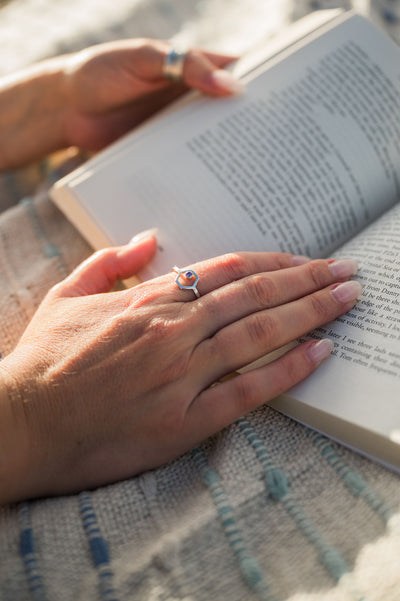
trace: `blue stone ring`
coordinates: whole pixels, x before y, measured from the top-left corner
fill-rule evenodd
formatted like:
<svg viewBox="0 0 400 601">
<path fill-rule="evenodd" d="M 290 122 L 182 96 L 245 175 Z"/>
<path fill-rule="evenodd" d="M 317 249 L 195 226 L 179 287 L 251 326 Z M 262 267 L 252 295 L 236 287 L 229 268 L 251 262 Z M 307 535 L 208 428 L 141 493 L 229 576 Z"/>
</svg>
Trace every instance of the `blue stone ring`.
<svg viewBox="0 0 400 601">
<path fill-rule="evenodd" d="M 182 81 L 183 77 L 183 72 L 186 55 L 186 51 L 181 51 L 175 48 L 171 48 L 170 52 L 166 55 L 164 63 L 162 70 L 164 77 L 173 81 L 178 82 Z"/>
<path fill-rule="evenodd" d="M 199 298 L 200 294 L 197 288 L 199 277 L 196 272 L 190 269 L 181 269 L 175 266 L 174 265 L 173 270 L 177 275 L 175 281 L 179 288 L 183 290 L 192 290 L 197 298 Z"/>
</svg>

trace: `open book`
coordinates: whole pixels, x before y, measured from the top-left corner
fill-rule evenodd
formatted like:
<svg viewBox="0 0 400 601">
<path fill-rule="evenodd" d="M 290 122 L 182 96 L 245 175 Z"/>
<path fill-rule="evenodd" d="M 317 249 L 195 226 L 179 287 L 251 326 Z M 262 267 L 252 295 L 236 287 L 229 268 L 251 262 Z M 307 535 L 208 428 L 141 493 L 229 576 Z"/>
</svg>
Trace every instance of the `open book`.
<svg viewBox="0 0 400 601">
<path fill-rule="evenodd" d="M 270 403 L 273 407 L 400 472 L 400 207 L 397 202 L 400 191 L 400 50 L 370 22 L 355 13 L 326 12 L 297 25 L 279 41 L 241 60 L 237 67 L 247 85 L 244 95 L 221 99 L 208 99 L 195 94 L 173 111 L 123 138 L 61 181 L 52 189 L 52 198 L 94 247 L 125 243 L 137 232 L 156 227 L 160 249 L 150 267 L 141 275 L 145 278 L 171 271 L 173 265 L 186 266 L 207 257 L 238 250 L 275 250 L 313 256 L 351 256 L 361 263 L 359 278 L 365 288 L 364 296 L 350 313 L 313 333 L 313 337 L 330 337 L 335 343 L 334 356 L 306 381 Z"/>
</svg>

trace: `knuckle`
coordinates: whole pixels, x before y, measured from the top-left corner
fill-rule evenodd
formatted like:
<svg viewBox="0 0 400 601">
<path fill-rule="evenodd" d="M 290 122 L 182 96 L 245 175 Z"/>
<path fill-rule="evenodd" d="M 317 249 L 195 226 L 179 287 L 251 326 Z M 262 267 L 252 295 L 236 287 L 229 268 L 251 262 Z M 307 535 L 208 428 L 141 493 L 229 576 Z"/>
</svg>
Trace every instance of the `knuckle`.
<svg viewBox="0 0 400 601">
<path fill-rule="evenodd" d="M 115 254 L 115 249 L 111 248 L 104 248 L 95 252 L 89 260 L 91 261 L 98 262 L 105 262 L 107 263 L 113 260 L 114 260 Z"/>
<path fill-rule="evenodd" d="M 310 308 L 311 314 L 316 315 L 320 319 L 327 321 L 332 317 L 331 312 L 331 305 L 327 303 L 323 296 L 319 294 L 311 294 L 308 298 L 310 304 Z"/>
<path fill-rule="evenodd" d="M 207 361 L 211 364 L 215 364 L 219 362 L 226 352 L 224 349 L 226 349 L 227 342 L 226 337 L 226 332 L 219 331 L 203 342 L 202 346 L 204 357 L 207 357 Z"/>
<path fill-rule="evenodd" d="M 203 59 L 203 56 L 199 49 L 194 48 L 190 48 L 187 52 L 186 54 L 186 58 L 185 58 L 187 65 L 192 65 L 193 63 L 197 63 L 198 61 Z"/>
<path fill-rule="evenodd" d="M 239 253 L 228 253 L 221 258 L 222 267 L 226 273 L 228 281 L 233 281 L 241 279 L 249 274 L 249 267 L 245 258 L 243 254 Z"/>
<path fill-rule="evenodd" d="M 306 359 L 305 353 L 301 346 L 298 346 L 295 351 L 287 352 L 280 360 L 280 369 L 276 369 L 274 372 L 274 385 L 275 387 L 274 394 L 280 394 L 286 391 L 290 387 L 298 383 L 310 374 L 314 369 L 310 361 Z"/>
<path fill-rule="evenodd" d="M 213 298 L 210 299 L 207 295 L 200 298 L 196 304 L 195 311 L 199 320 L 208 321 L 212 323 L 219 322 L 221 315 L 221 307 L 218 303 L 214 302 Z"/>
<path fill-rule="evenodd" d="M 126 311 L 122 311 L 105 319 L 99 326 L 97 331 L 99 339 L 110 341 L 117 339 L 122 340 L 122 339 L 127 340 L 133 338 L 136 334 L 136 330 L 133 335 L 131 331 L 132 330 L 131 326 L 129 313 Z"/>
<path fill-rule="evenodd" d="M 171 323 L 160 317 L 153 316 L 148 319 L 146 326 L 146 337 L 151 344 L 158 346 L 161 342 L 170 341 L 173 334 L 172 332 Z"/>
<path fill-rule="evenodd" d="M 248 335 L 252 344 L 256 345 L 256 347 L 264 347 L 266 342 L 273 343 L 277 339 L 278 331 L 277 324 L 274 318 L 264 312 L 260 312 L 252 315 L 247 321 Z"/>
<path fill-rule="evenodd" d="M 113 268 L 115 264 L 116 258 L 116 248 L 104 248 L 95 252 L 91 255 L 73 271 L 71 275 L 79 273 L 88 268 L 94 266 L 100 267 L 103 271 L 107 272 Z"/>
<path fill-rule="evenodd" d="M 327 271 L 326 262 L 322 260 L 318 260 L 310 262 L 306 266 L 310 278 L 316 288 L 319 289 L 323 287 L 327 284 Z"/>
<path fill-rule="evenodd" d="M 289 352 L 281 358 L 281 369 L 274 371 L 274 384 L 276 393 L 279 394 L 285 391 L 288 387 L 290 385 L 294 384 L 299 379 L 296 375 L 299 368 L 299 360 L 296 361 L 294 355 Z"/>
<path fill-rule="evenodd" d="M 276 271 L 278 270 L 283 269 L 290 267 L 294 267 L 291 259 L 292 255 L 290 254 L 278 252 L 269 252 L 269 260 L 268 271 Z"/>
<path fill-rule="evenodd" d="M 246 284 L 247 291 L 250 299 L 256 303 L 256 306 L 267 306 L 276 305 L 279 301 L 279 292 L 277 284 L 272 277 L 261 275 L 255 275 L 250 278 Z"/>
<path fill-rule="evenodd" d="M 259 391 L 257 387 L 249 385 L 247 378 L 243 378 L 239 376 L 235 380 L 235 396 L 236 406 L 239 414 L 244 414 L 258 405 L 259 399 Z"/>
<path fill-rule="evenodd" d="M 134 46 L 135 50 L 139 52 L 143 52 L 147 54 L 150 52 L 154 51 L 154 50 L 157 46 L 155 41 L 149 38 L 145 37 L 138 37 L 140 38 L 136 38 L 134 42 Z"/>
<path fill-rule="evenodd" d="M 152 317 L 149 321 L 146 328 L 146 334 L 147 346 L 155 356 L 159 355 L 163 357 L 163 361 L 157 365 L 158 374 L 157 378 L 159 382 L 164 384 L 174 382 L 185 376 L 189 368 L 190 356 L 190 352 L 182 347 L 182 345 L 175 342 L 178 340 L 182 340 L 181 333 L 182 328 L 176 322 L 158 317 Z"/>
<path fill-rule="evenodd" d="M 63 280 L 53 285 L 47 293 L 45 298 L 50 301 L 59 297 L 63 295 L 63 293 L 66 283 L 65 285 L 65 280 Z"/>
<path fill-rule="evenodd" d="M 142 48 L 146 50 L 153 49 L 155 45 L 154 41 L 149 38 L 145 37 L 141 37 L 140 39 L 139 37 L 138 43 L 140 46 Z"/>
</svg>

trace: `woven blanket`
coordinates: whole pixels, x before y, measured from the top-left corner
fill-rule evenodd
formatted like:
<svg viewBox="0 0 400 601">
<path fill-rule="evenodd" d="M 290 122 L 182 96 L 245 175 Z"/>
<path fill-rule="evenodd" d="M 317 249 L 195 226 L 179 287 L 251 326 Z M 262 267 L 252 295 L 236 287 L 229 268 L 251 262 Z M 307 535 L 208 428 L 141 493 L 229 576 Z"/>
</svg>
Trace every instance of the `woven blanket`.
<svg viewBox="0 0 400 601">
<path fill-rule="evenodd" d="M 75 495 L 16 504 L 0 509 L 0 601 L 260 601 L 397 601 L 400 597 L 400 479 L 395 474 L 266 407 L 262 407 L 174 462 L 123 482 Z M 23 172 L 2 175 L 0 183 L 0 352 L 4 355 L 11 351 L 46 291 L 91 252 L 89 247 L 48 199 L 47 186 L 63 172 L 54 170 L 54 163 L 44 163 Z M 159 18 L 185 3 L 148 1 L 149 7 L 159 6 Z M 203 31 L 191 21 L 177 34 L 188 37 L 196 30 L 200 39 Z M 146 2 L 132 2 L 144 11 Z M 202 2 L 203 14 L 212 3 Z M 74 160 L 61 168 L 72 169 Z M 188 12 L 194 7 L 185 0 Z M 240 4 L 232 0 L 233 11 Z"/>
<path fill-rule="evenodd" d="M 5 601 L 46 600 L 57 601 L 133 600 L 161 601 L 260 600 L 323 601 L 398 601 L 400 586 L 400 480 L 396 475 L 267 408 L 263 407 L 171 464 L 121 483 L 66 497 L 40 500 L 2 508 L 0 515 L 0 600 Z M 0 351 L 9 353 L 48 287 L 63 277 L 91 251 L 43 192 L 34 198 L 27 198 L 0 217 Z"/>
</svg>

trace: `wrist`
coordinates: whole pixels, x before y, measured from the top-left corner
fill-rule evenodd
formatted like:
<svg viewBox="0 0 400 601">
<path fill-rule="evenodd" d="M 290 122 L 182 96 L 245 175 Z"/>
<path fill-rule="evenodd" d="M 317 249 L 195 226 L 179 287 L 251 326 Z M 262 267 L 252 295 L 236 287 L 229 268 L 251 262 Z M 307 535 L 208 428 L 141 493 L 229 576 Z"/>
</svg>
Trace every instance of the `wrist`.
<svg viewBox="0 0 400 601">
<path fill-rule="evenodd" d="M 24 397 L 23 390 L 20 386 L 20 379 L 14 365 L 14 359 L 11 355 L 1 361 L 0 366 L 0 505 L 14 502 L 34 496 L 35 486 L 34 482 L 37 472 L 35 468 L 35 458 L 37 454 L 31 434 L 24 406 L 28 399 Z"/>
<path fill-rule="evenodd" d="M 12 169 L 37 160 L 50 153 L 66 146 L 64 119 L 66 110 L 64 64 L 66 59 L 63 57 L 49 60 L 11 76 L 0 79 L 0 170 Z"/>
</svg>

